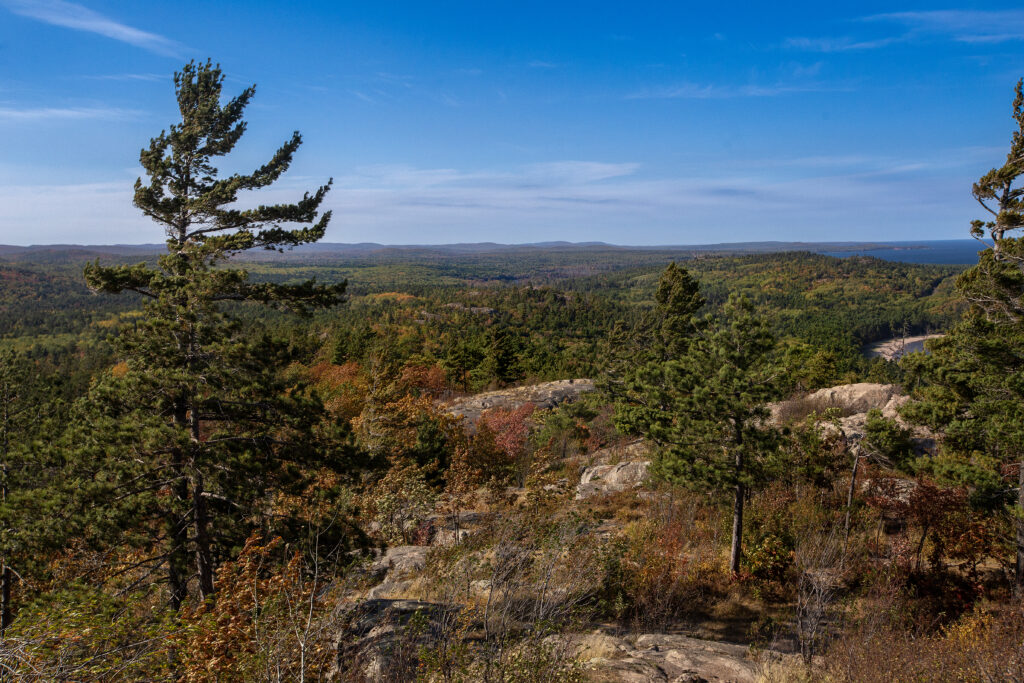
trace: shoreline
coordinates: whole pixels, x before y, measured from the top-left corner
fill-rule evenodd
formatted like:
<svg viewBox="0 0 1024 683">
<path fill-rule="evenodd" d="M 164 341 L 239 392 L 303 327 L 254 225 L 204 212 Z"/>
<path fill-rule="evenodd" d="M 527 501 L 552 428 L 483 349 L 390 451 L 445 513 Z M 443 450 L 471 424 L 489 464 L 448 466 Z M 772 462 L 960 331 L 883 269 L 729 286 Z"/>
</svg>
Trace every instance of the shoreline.
<svg viewBox="0 0 1024 683">
<path fill-rule="evenodd" d="M 895 338 L 875 343 L 867 347 L 868 356 L 873 357 L 880 356 L 890 361 L 898 359 L 907 353 L 914 352 L 922 349 L 924 341 L 945 336 L 942 332 L 936 334 L 918 335 L 916 336 Z M 919 348 L 915 348 L 907 349 L 907 346 L 919 345 Z"/>
</svg>

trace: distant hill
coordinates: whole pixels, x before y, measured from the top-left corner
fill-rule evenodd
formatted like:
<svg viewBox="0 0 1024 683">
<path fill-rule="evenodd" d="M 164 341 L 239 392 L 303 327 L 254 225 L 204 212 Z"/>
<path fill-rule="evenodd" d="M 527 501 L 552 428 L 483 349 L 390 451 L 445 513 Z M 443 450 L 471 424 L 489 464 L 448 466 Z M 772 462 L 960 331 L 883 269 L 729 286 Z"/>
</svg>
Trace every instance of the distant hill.
<svg viewBox="0 0 1024 683">
<path fill-rule="evenodd" d="M 912 242 L 796 242 L 770 241 L 684 245 L 661 245 L 645 246 L 615 245 L 602 242 L 574 242 L 558 241 L 518 244 L 503 244 L 490 242 L 431 245 L 388 245 L 376 243 L 319 243 L 301 246 L 286 252 L 256 252 L 245 255 L 245 260 L 262 261 L 298 260 L 327 258 L 398 257 L 442 258 L 463 255 L 562 253 L 583 253 L 660 254 L 672 258 L 686 258 L 701 254 L 739 254 L 802 251 L 838 256 L 872 256 L 886 260 L 916 263 L 961 264 L 975 263 L 980 245 L 974 239 Z M 116 245 L 77 245 L 58 244 L 22 246 L 0 245 L 0 259 L 42 262 L 74 261 L 108 257 L 120 259 L 154 256 L 164 251 L 164 244 Z"/>
</svg>

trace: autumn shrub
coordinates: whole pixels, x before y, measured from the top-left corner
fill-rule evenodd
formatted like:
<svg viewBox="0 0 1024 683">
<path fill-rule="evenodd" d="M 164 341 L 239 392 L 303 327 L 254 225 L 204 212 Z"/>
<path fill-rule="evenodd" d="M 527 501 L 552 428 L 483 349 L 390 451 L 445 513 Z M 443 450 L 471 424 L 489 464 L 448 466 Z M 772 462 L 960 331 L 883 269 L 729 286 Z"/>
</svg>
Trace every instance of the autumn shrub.
<svg viewBox="0 0 1024 683">
<path fill-rule="evenodd" d="M 431 468 L 421 466 L 409 461 L 392 459 L 390 466 L 384 475 L 369 488 L 363 496 L 365 515 L 369 523 L 368 528 L 387 544 L 412 544 L 417 530 L 433 511 L 438 495 L 436 491 L 428 482 Z"/>
<path fill-rule="evenodd" d="M 338 618 L 335 608 L 336 594 L 333 590 L 341 577 L 323 571 L 315 559 L 311 561 L 300 552 L 287 549 L 279 538 L 265 542 L 252 536 L 236 559 L 221 566 L 217 573 L 217 597 L 195 606 L 184 607 L 179 615 L 181 624 L 173 639 L 181 683 L 202 683 L 227 680 L 262 681 L 302 680 L 307 681 L 327 680 L 334 665 Z"/>
<path fill-rule="evenodd" d="M 0 640 L 0 680 L 45 683 L 53 681 L 76 681 L 84 683 L 120 680 L 159 680 L 169 675 L 169 638 L 176 627 L 161 609 L 162 591 L 156 590 L 118 597 L 78 581 L 39 596 L 20 610 L 17 619 Z"/>
<path fill-rule="evenodd" d="M 493 440 L 493 449 L 482 448 L 481 453 L 491 452 L 492 458 L 489 463 L 482 463 L 490 472 L 491 478 L 520 486 L 523 485 L 530 468 L 531 445 L 529 439 L 532 427 L 532 416 L 536 407 L 529 402 L 515 409 L 496 408 L 489 410 L 482 415 L 477 425 L 478 431 L 489 432 Z"/>
<path fill-rule="evenodd" d="M 989 607 L 977 609 L 935 633 L 923 635 L 899 626 L 873 624 L 868 627 L 860 626 L 834 642 L 816 672 L 816 679 L 859 682 L 892 681 L 932 681 L 936 682 L 983 681 L 1024 681 L 1024 614 L 1019 603 L 999 607 Z"/>
<path fill-rule="evenodd" d="M 372 388 L 363 410 L 351 423 L 361 447 L 381 465 L 386 464 L 388 459 L 404 459 L 411 460 L 422 466 L 434 465 L 439 472 L 448 466 L 448 461 L 455 447 L 462 439 L 462 429 L 458 419 L 440 409 L 431 398 L 401 392 L 396 381 L 386 378 L 380 378 L 377 386 Z"/>
<path fill-rule="evenodd" d="M 322 397 L 326 408 L 331 415 L 338 419 L 347 421 L 359 415 L 363 408 L 368 386 L 367 380 L 359 364 L 353 361 L 340 365 L 321 363 L 314 365 L 308 369 L 308 377 L 313 386 Z"/>
<path fill-rule="evenodd" d="M 768 534 L 749 546 L 744 555 L 744 566 L 750 577 L 755 580 L 763 583 L 774 582 L 781 582 L 786 576 L 787 571 L 792 564 L 792 547 L 780 537 Z"/>
<path fill-rule="evenodd" d="M 800 578 L 800 570 L 795 565 L 795 553 L 800 546 L 817 537 L 825 530 L 835 528 L 840 514 L 831 489 L 822 489 L 804 482 L 776 481 L 754 496 L 748 509 L 747 528 L 747 545 L 743 558 L 741 578 L 753 591 L 755 597 L 770 601 L 787 601 L 793 597 Z"/>
<path fill-rule="evenodd" d="M 623 533 L 609 541 L 604 551 L 603 584 L 598 603 L 600 610 L 609 616 L 641 628 L 663 628 L 681 616 L 697 614 L 725 591 L 728 581 L 716 536 L 717 519 L 694 498 L 685 493 L 682 499 L 665 498 L 652 504 L 644 517 L 627 525 Z"/>
<path fill-rule="evenodd" d="M 529 499 L 520 505 L 494 503 L 497 508 L 479 522 L 483 526 L 463 543 L 433 550 L 427 560 L 427 597 L 436 604 L 459 605 L 458 618 L 441 625 L 446 634 L 420 656 L 431 680 L 458 681 L 580 681 L 568 644 L 553 635 L 587 623 L 600 579 L 600 543 L 593 533 L 592 521 L 573 513 L 565 514 L 549 499 Z"/>
<path fill-rule="evenodd" d="M 439 365 L 410 361 L 403 366 L 397 382 L 401 390 L 419 396 L 423 396 L 436 399 L 448 395 L 450 391 L 448 386 L 444 369 Z"/>
</svg>

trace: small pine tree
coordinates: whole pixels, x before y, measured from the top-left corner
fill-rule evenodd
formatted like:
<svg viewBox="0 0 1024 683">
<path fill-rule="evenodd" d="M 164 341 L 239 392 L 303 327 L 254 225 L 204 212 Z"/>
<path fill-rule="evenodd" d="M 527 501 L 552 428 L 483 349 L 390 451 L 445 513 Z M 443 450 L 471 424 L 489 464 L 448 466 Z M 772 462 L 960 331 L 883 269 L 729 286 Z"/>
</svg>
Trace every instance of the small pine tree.
<svg viewBox="0 0 1024 683">
<path fill-rule="evenodd" d="M 679 351 L 667 360 L 647 362 L 636 369 L 627 380 L 627 393 L 634 399 L 619 403 L 616 420 L 621 429 L 645 436 L 657 445 L 660 453 L 654 471 L 668 481 L 733 495 L 733 521 L 730 570 L 738 574 L 741 560 L 744 501 L 750 489 L 765 479 L 767 465 L 780 444 L 780 433 L 768 425 L 767 402 L 777 397 L 779 371 L 772 362 L 776 343 L 748 300 L 732 295 L 725 307 L 721 322 L 707 317 L 695 324 L 687 323 L 691 331 L 689 337 L 669 336 L 669 340 Z M 684 302 L 683 313 L 691 311 L 701 299 L 687 288 L 686 296 L 664 299 Z M 681 329 L 677 323 L 670 328 Z"/>
<path fill-rule="evenodd" d="M 598 382 L 599 388 L 615 401 L 638 406 L 643 404 L 643 398 L 632 394 L 626 388 L 627 378 L 634 369 L 650 362 L 662 362 L 683 355 L 695 330 L 695 317 L 705 303 L 698 283 L 687 270 L 672 261 L 661 274 L 655 294 L 656 307 L 643 316 L 633 328 L 617 321 L 604 342 L 606 362 Z"/>
<path fill-rule="evenodd" d="M 694 317 L 705 304 L 698 282 L 683 268 L 672 261 L 663 273 L 659 281 L 655 296 L 660 314 L 660 334 L 659 345 L 663 358 L 679 357 L 685 353 L 688 341 L 693 332 Z"/>
</svg>

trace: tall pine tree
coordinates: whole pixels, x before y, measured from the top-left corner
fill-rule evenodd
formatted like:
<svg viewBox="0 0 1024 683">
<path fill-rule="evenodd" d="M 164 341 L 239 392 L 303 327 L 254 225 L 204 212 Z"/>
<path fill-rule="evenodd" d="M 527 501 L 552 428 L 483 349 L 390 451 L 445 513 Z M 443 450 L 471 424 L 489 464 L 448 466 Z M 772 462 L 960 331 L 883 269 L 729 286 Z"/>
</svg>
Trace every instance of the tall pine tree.
<svg viewBox="0 0 1024 683">
<path fill-rule="evenodd" d="M 79 488 L 93 502 L 94 526 L 152 550 L 141 562 L 163 570 L 170 589 L 170 605 L 176 609 L 187 599 L 194 579 L 200 600 L 214 594 L 215 566 L 230 555 L 253 529 L 268 523 L 267 502 L 271 493 L 300 485 L 305 466 L 344 466 L 342 451 L 332 451 L 319 437 L 320 406 L 313 398 L 283 382 L 280 370 L 288 359 L 285 346 L 228 313 L 224 306 L 253 302 L 299 312 L 340 303 L 346 284 L 321 285 L 311 281 L 295 285 L 251 282 L 243 268 L 229 267 L 228 258 L 250 249 L 280 250 L 321 239 L 331 214 L 319 211 L 331 182 L 293 203 L 238 207 L 241 192 L 270 186 L 287 170 L 302 139 L 297 131 L 265 164 L 248 174 L 221 175 L 213 163 L 233 150 L 247 128 L 242 116 L 255 91 L 252 86 L 222 104 L 223 72 L 209 62 L 188 64 L 173 77 L 181 120 L 154 138 L 139 156 L 149 182 L 136 181 L 134 204 L 167 231 L 167 251 L 156 265 L 89 265 L 84 272 L 89 287 L 98 292 L 136 292 L 147 301 L 142 319 L 115 339 L 120 363 L 96 382 L 82 407 L 74 437 L 82 455 Z"/>
<path fill-rule="evenodd" d="M 970 306 L 963 319 L 945 338 L 929 343 L 930 355 L 912 355 L 906 363 L 913 379 L 922 384 L 917 393 L 918 401 L 905 407 L 905 416 L 943 432 L 940 452 L 937 458 L 920 461 L 917 466 L 947 481 L 972 488 L 976 504 L 1006 511 L 1016 519 L 1016 592 L 1024 594 L 1024 237 L 1017 232 L 1024 229 L 1024 187 L 1019 184 L 1024 171 L 1024 82 L 1018 80 L 1011 112 L 1016 125 L 1005 163 L 982 176 L 972 187 L 972 195 L 990 215 L 988 219 L 972 221 L 971 234 L 989 247 L 980 253 L 978 264 L 958 277 L 957 290 Z"/>
</svg>

